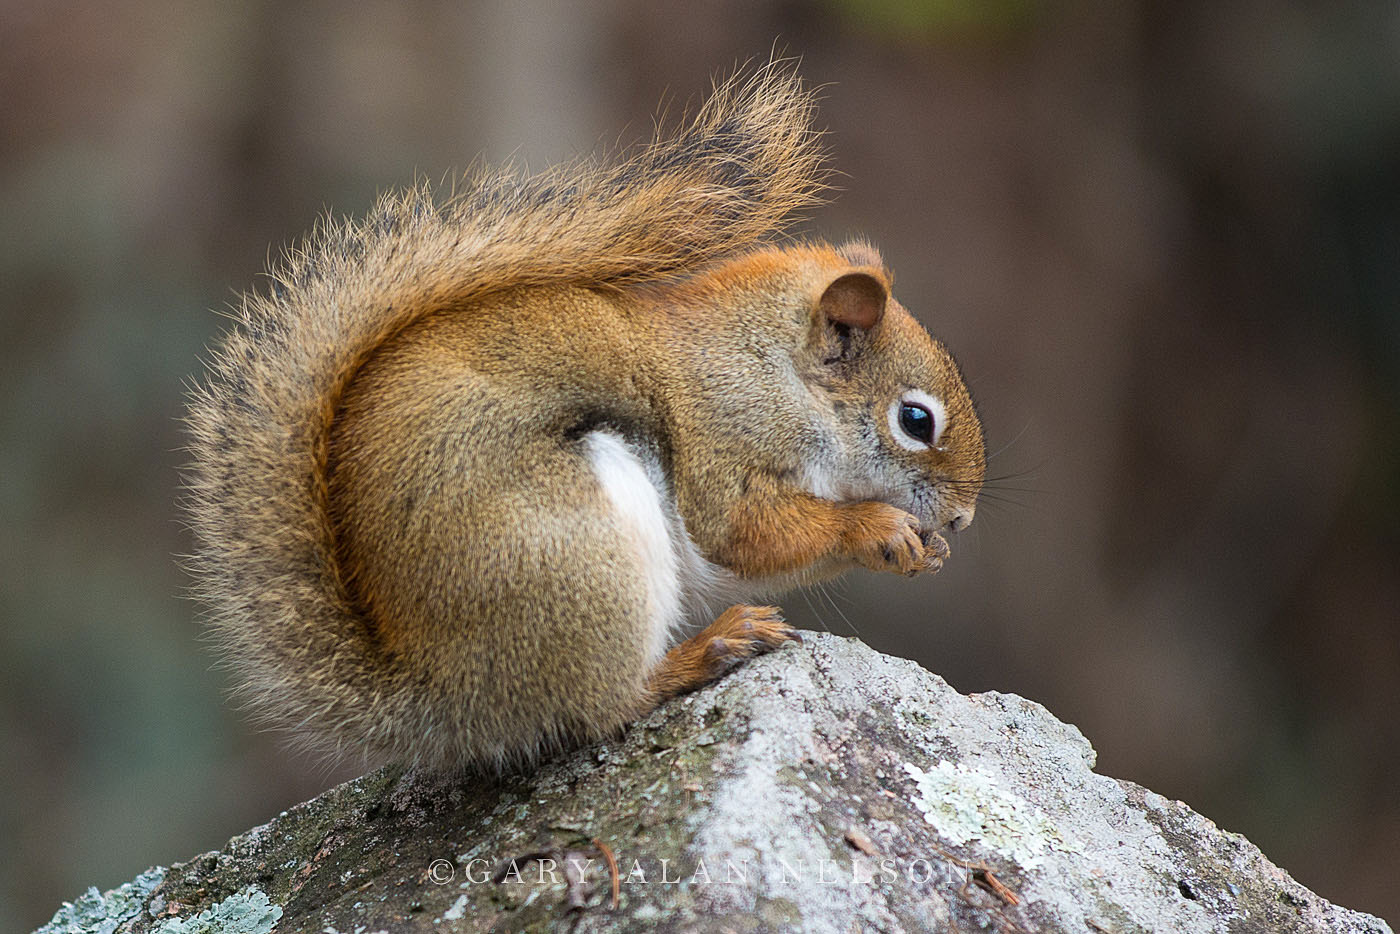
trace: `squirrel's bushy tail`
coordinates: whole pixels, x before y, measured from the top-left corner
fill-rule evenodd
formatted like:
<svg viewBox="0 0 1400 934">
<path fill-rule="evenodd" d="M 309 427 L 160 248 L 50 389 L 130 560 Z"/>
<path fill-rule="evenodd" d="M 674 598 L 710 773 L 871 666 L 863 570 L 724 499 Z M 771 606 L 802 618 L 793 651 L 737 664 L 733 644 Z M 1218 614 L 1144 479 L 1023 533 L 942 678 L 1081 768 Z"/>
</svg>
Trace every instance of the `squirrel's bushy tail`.
<svg viewBox="0 0 1400 934">
<path fill-rule="evenodd" d="M 524 179 L 508 172 L 475 174 L 446 202 L 437 204 L 427 186 L 384 196 L 363 221 L 325 221 L 272 272 L 269 291 L 243 297 L 233 327 L 213 352 L 207 378 L 193 390 L 187 420 L 192 439 L 186 503 L 199 548 L 190 565 L 217 639 L 248 707 L 272 723 L 298 731 L 311 747 L 332 750 L 348 740 L 379 756 L 438 759 L 450 756 L 446 738 L 423 736 L 424 747 L 412 749 L 405 737 L 433 720 L 410 689 L 385 681 L 390 661 L 376 657 L 371 627 L 355 608 L 338 573 L 326 489 L 326 447 L 330 424 L 345 386 L 374 349 L 426 313 L 457 308 L 498 290 L 525 285 L 626 283 L 682 274 L 775 235 L 793 212 L 818 202 L 823 158 L 811 121 L 812 99 L 788 66 L 770 64 L 752 77 L 724 82 L 688 124 L 613 164 L 582 162 Z"/>
</svg>

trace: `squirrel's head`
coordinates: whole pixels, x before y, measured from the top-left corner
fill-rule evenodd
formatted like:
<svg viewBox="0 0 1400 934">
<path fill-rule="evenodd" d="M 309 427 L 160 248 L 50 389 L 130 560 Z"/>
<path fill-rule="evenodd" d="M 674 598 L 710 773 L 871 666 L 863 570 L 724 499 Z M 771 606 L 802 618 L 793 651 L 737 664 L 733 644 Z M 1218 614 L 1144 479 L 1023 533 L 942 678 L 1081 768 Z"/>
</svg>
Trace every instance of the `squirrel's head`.
<svg viewBox="0 0 1400 934">
<path fill-rule="evenodd" d="M 824 391 L 832 403 L 840 449 L 831 474 L 842 479 L 827 495 L 879 499 L 904 509 L 921 519 L 926 534 L 965 528 L 971 521 L 985 473 L 985 450 L 981 426 L 957 362 L 890 294 L 891 276 L 877 253 L 865 243 L 852 243 L 838 250 L 842 265 L 825 267 L 809 322 L 805 374 L 810 385 Z M 814 486 L 821 487 L 829 479 L 814 475 Z"/>
</svg>

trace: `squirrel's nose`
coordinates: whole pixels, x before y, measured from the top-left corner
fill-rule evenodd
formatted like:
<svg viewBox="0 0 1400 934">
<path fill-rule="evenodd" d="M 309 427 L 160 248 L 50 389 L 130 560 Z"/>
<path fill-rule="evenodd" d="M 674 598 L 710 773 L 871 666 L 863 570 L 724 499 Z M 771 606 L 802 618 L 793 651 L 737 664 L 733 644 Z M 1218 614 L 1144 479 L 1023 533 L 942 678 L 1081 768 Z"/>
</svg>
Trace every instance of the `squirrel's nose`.
<svg viewBox="0 0 1400 934">
<path fill-rule="evenodd" d="M 964 529 L 970 525 L 973 519 L 975 508 L 971 506 L 960 507 L 944 525 L 944 530 L 954 532 L 958 532 Z"/>
</svg>

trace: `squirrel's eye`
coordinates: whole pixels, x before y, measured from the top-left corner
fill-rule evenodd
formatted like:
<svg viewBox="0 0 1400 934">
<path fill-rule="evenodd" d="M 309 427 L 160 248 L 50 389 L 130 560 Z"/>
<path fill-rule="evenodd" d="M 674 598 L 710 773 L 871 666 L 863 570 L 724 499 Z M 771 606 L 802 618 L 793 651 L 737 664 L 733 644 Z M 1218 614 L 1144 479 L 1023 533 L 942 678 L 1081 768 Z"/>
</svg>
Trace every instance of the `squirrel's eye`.
<svg viewBox="0 0 1400 934">
<path fill-rule="evenodd" d="M 922 406 L 906 403 L 901 406 L 899 414 L 899 424 L 903 431 L 912 438 L 929 445 L 932 441 L 935 421 L 931 413 Z"/>
<path fill-rule="evenodd" d="M 894 443 L 905 450 L 923 452 L 936 448 L 947 426 L 947 413 L 943 401 L 919 389 L 910 388 L 891 402 L 887 410 L 888 430 Z"/>
</svg>

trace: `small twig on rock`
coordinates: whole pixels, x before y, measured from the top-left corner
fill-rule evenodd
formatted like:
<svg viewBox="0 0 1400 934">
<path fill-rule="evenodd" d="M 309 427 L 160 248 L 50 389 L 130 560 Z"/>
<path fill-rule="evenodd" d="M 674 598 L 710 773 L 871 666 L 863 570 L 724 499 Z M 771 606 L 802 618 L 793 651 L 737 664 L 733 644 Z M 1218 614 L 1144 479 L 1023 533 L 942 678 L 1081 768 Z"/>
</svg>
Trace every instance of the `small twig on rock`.
<svg viewBox="0 0 1400 934">
<path fill-rule="evenodd" d="M 617 863 L 611 848 L 598 838 L 593 838 L 592 842 L 602 854 L 608 865 L 611 879 L 611 909 L 615 910 L 618 906 L 620 895 L 620 881 Z"/>
<path fill-rule="evenodd" d="M 961 859 L 940 848 L 935 847 L 941 856 L 953 864 L 970 871 L 972 880 L 981 887 L 995 895 L 1008 904 L 1014 906 L 1020 904 L 1020 898 L 1016 893 L 997 878 L 994 870 L 983 861 L 971 861 Z"/>
<path fill-rule="evenodd" d="M 1012 906 L 1019 905 L 1020 899 L 1016 893 L 999 880 L 991 870 L 984 868 L 973 868 L 972 873 L 972 878 L 978 885 L 986 889 Z"/>
</svg>

